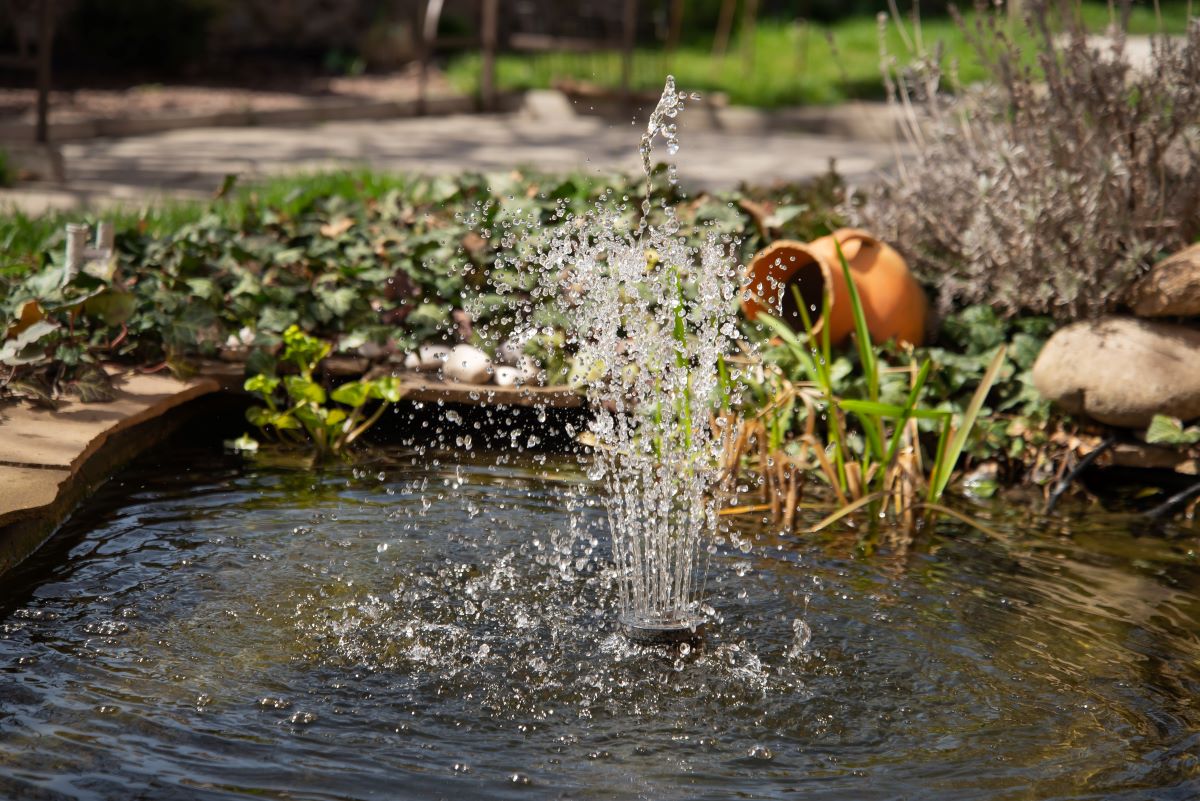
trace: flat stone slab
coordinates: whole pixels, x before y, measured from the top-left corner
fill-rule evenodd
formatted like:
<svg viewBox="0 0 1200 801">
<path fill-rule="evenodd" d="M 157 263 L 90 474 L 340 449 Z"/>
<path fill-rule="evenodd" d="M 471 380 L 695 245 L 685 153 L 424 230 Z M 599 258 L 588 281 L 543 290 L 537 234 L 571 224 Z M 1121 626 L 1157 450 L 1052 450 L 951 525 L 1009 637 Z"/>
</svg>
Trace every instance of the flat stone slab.
<svg viewBox="0 0 1200 801">
<path fill-rule="evenodd" d="M 504 387 L 493 384 L 472 384 L 442 380 L 417 373 L 402 373 L 400 377 L 405 391 L 404 401 L 433 402 L 438 401 L 471 405 L 496 406 L 539 406 L 551 408 L 575 408 L 584 405 L 584 398 L 580 393 L 566 386 L 548 386 Z"/>
<path fill-rule="evenodd" d="M 55 410 L 35 408 L 24 403 L 0 404 L 0 509 L 0 526 L 39 514 L 38 510 L 52 507 L 67 491 L 84 466 L 114 436 L 141 423 L 151 420 L 192 399 L 219 390 L 219 382 L 210 378 L 182 381 L 167 375 L 114 375 L 117 398 L 109 403 L 62 402 Z"/>
<path fill-rule="evenodd" d="M 117 399 L 108 403 L 85 403 L 67 400 L 54 410 L 35 408 L 23 403 L 0 407 L 0 465 L 43 467 L 75 468 L 103 438 L 157 416 L 182 403 L 221 388 L 217 381 L 208 378 L 185 382 L 166 375 L 134 375 L 113 378 L 117 388 Z"/>
<path fill-rule="evenodd" d="M 10 514 L 21 510 L 38 508 L 52 504 L 58 495 L 60 485 L 72 474 L 67 469 L 54 469 L 19 467 L 0 465 L 0 484 L 4 489 L 0 497 L 0 521 Z"/>
</svg>

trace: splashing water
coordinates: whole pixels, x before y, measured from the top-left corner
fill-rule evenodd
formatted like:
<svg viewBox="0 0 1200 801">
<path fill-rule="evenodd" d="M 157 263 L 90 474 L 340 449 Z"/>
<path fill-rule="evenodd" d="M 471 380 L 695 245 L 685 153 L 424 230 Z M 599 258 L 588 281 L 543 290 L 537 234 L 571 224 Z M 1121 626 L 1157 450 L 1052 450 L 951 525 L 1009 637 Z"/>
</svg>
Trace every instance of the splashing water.
<svg viewBox="0 0 1200 801">
<path fill-rule="evenodd" d="M 719 361 L 731 350 L 738 333 L 734 318 L 737 267 L 733 240 L 710 233 L 698 248 L 687 243 L 674 210 L 662 201 L 660 215 L 654 215 L 651 157 L 655 138 L 662 136 L 672 154 L 678 150 L 677 118 L 686 99 L 670 78 L 642 136 L 640 149 L 647 190 L 636 227 L 600 207 L 563 228 L 538 249 L 537 262 L 543 286 L 556 294 L 568 326 L 566 346 L 575 349 L 576 377 L 596 414 L 590 425 L 596 448 L 589 476 L 604 483 L 623 618 L 627 625 L 666 628 L 695 628 L 701 621 L 707 551 L 718 531 L 720 509 L 727 492 L 721 458 L 734 427 L 717 414 L 720 399 L 729 391 L 720 378 Z"/>
</svg>

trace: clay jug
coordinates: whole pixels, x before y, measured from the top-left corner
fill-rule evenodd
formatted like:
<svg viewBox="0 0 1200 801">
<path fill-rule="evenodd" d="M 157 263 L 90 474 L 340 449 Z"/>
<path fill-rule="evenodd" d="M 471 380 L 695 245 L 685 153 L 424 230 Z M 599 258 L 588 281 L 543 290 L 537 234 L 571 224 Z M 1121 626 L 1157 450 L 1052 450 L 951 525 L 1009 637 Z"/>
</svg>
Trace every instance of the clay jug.
<svg viewBox="0 0 1200 801">
<path fill-rule="evenodd" d="M 804 330 L 792 286 L 798 290 L 818 333 L 828 326 L 831 342 L 840 345 L 854 329 L 853 310 L 836 247 L 840 245 L 862 303 L 867 326 L 874 343 L 881 344 L 891 339 L 916 345 L 924 343 L 928 304 L 925 293 L 910 272 L 906 262 L 894 249 L 863 231 L 855 229 L 840 229 L 831 234 L 808 243 L 782 240 L 774 243 L 758 253 L 752 261 L 742 293 L 743 311 L 751 321 L 762 311 L 778 316 L 800 333 Z M 828 319 L 820 318 L 825 296 L 830 300 Z"/>
</svg>

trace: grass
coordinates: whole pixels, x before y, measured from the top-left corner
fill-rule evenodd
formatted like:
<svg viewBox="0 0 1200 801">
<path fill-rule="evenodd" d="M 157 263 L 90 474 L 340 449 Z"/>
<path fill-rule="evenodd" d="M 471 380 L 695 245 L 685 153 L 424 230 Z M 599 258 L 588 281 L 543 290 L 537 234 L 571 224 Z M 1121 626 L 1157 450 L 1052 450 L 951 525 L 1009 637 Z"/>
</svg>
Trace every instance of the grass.
<svg viewBox="0 0 1200 801">
<path fill-rule="evenodd" d="M 689 91 L 725 93 L 732 104 L 765 107 L 811 104 L 831 104 L 851 99 L 880 99 L 885 95 L 879 69 L 879 32 L 876 20 L 857 16 L 828 26 L 764 19 L 756 28 L 752 58 L 748 58 L 740 36 L 734 35 L 728 55 L 721 59 L 711 54 L 711 41 L 692 41 L 669 58 L 662 48 L 640 48 L 635 53 L 631 80 L 635 91 L 660 91 L 666 74 L 674 74 L 679 86 Z M 563 79 L 588 82 L 615 89 L 620 85 L 621 55 L 613 50 L 593 53 L 503 53 L 496 59 L 496 84 L 503 90 L 546 88 Z M 958 64 L 961 80 L 971 83 L 988 77 L 962 33 L 949 18 L 923 19 L 919 28 L 925 44 L 942 41 L 946 60 Z M 448 75 L 455 88 L 470 93 L 477 91 L 480 66 L 478 53 L 460 55 L 448 64 Z M 1133 8 L 1129 23 L 1130 33 L 1145 34 L 1160 30 L 1159 21 L 1152 6 L 1139 4 Z M 1170 33 L 1182 32 L 1186 26 L 1187 4 L 1166 2 L 1161 8 L 1161 30 Z M 1080 10 L 1088 29 L 1100 32 L 1111 22 L 1106 4 L 1084 3 Z M 905 35 L 891 22 L 887 32 L 888 50 L 897 54 L 906 52 Z M 1012 33 L 1018 40 L 1030 38 L 1021 24 L 1015 24 Z M 975 11 L 964 15 L 970 25 Z"/>
</svg>

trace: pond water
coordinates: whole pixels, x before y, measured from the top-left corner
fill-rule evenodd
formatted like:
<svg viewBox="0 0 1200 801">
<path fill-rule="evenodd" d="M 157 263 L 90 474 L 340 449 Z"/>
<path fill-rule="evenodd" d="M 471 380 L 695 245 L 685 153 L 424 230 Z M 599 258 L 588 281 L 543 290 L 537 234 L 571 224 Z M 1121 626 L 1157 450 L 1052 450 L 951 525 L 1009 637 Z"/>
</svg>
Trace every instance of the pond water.
<svg viewBox="0 0 1200 801">
<path fill-rule="evenodd" d="M 262 466 L 179 443 L 141 459 L 100 490 L 45 548 L 0 583 L 0 798 L 433 798 L 1180 799 L 1200 797 L 1200 577 L 1190 540 L 1143 536 L 1119 515 L 1082 522 L 1063 518 L 1035 533 L 1023 509 L 981 508 L 1002 540 L 948 522 L 906 551 L 861 552 L 852 533 L 784 536 L 746 520 L 713 557 L 707 596 L 718 617 L 704 645 L 691 651 L 631 646 L 615 630 L 617 594 L 606 567 L 609 544 L 598 496 L 574 458 L 391 451 L 368 466 L 311 472 Z"/>
</svg>

